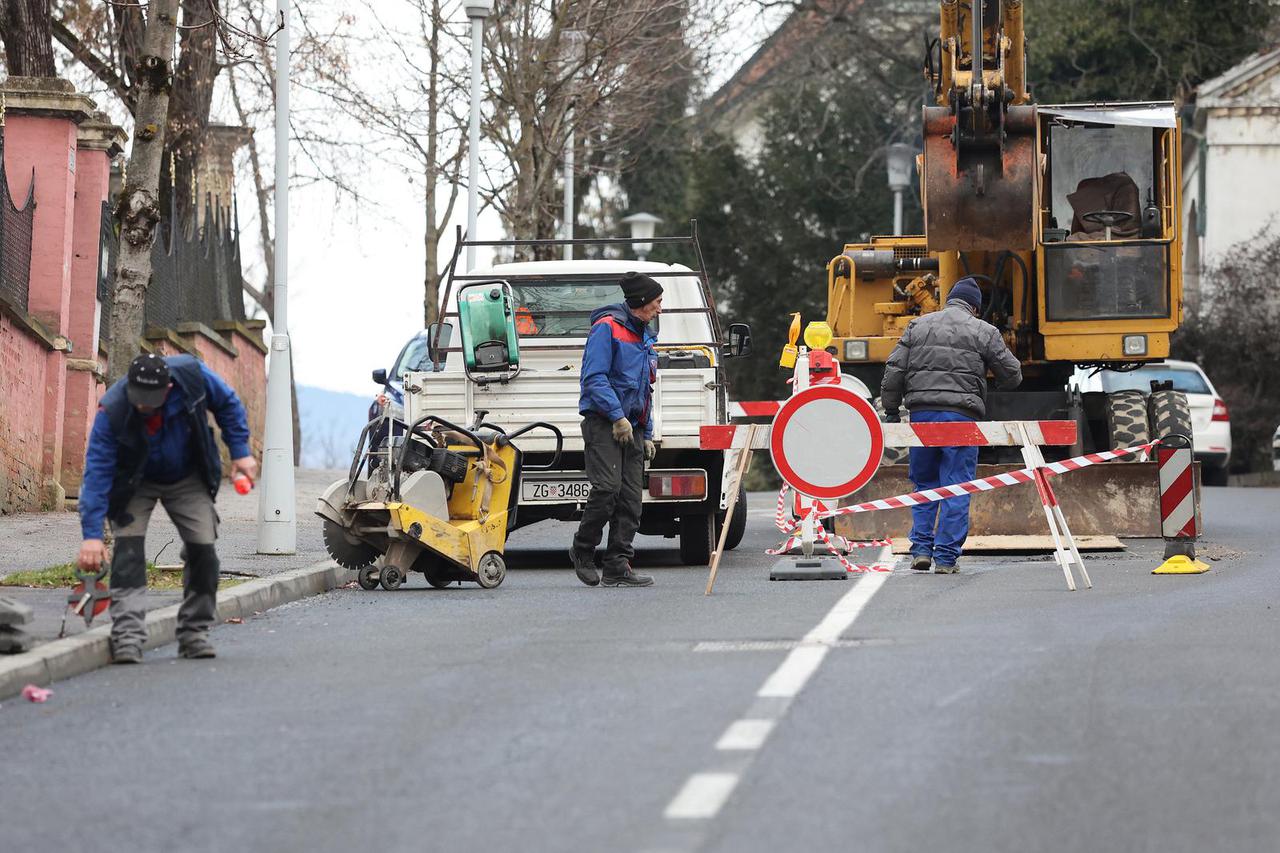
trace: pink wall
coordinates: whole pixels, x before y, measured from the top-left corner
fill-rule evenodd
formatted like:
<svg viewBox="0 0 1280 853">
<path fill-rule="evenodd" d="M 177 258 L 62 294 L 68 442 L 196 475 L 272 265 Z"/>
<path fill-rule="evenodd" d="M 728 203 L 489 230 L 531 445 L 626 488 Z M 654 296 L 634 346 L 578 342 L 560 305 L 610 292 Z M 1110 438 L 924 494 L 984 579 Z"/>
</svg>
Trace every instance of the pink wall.
<svg viewBox="0 0 1280 853">
<path fill-rule="evenodd" d="M 76 497 L 83 474 L 84 450 L 96 411 L 97 400 L 103 390 L 86 362 L 97 362 L 96 342 L 97 332 L 97 287 L 99 276 L 100 229 L 92 226 L 100 221 L 102 203 L 107 197 L 110 173 L 110 161 L 107 151 L 82 147 L 78 150 L 75 180 L 74 221 L 69 294 L 68 335 L 73 343 L 73 366 L 80 368 L 67 371 L 60 480 L 68 496 Z"/>
<path fill-rule="evenodd" d="M 28 311 L 56 335 L 68 335 L 71 294 L 71 253 L 74 210 L 77 122 L 68 117 L 49 117 L 13 111 L 6 114 L 4 155 L 11 193 L 15 198 L 25 198 L 34 171 L 36 209 L 34 217 Z M 43 352 L 44 399 L 41 438 L 41 470 L 52 491 L 46 503 L 58 504 L 61 490 L 58 483 L 62 467 L 65 401 L 67 389 L 66 353 L 59 351 Z"/>
<path fill-rule="evenodd" d="M 40 469 L 43 421 L 46 353 L 46 345 L 26 329 L 16 325 L 6 313 L 0 313 L 0 508 L 36 508 L 42 504 L 44 477 Z"/>
</svg>

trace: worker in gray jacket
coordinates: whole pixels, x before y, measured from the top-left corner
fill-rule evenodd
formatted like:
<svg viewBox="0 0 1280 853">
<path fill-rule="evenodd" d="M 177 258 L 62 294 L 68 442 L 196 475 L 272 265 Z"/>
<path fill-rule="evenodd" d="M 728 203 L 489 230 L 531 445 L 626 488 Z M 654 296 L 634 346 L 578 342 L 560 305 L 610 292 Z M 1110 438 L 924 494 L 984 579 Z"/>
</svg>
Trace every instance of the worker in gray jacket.
<svg viewBox="0 0 1280 853">
<path fill-rule="evenodd" d="M 1000 389 L 1017 388 L 1022 378 L 1019 362 L 1005 344 L 998 329 L 978 318 L 982 302 L 982 293 L 973 277 L 964 277 L 951 287 L 943 310 L 919 316 L 908 325 L 886 363 L 881 389 L 886 422 L 899 422 L 901 405 L 906 404 L 912 423 L 969 422 L 985 419 L 986 376 L 990 370 Z M 914 506 L 911 534 L 912 570 L 927 571 L 934 565 L 938 573 L 954 573 L 969 526 L 969 496 Z M 909 454 L 909 477 L 918 491 L 963 482 L 976 477 L 978 447 L 911 447 Z"/>
</svg>

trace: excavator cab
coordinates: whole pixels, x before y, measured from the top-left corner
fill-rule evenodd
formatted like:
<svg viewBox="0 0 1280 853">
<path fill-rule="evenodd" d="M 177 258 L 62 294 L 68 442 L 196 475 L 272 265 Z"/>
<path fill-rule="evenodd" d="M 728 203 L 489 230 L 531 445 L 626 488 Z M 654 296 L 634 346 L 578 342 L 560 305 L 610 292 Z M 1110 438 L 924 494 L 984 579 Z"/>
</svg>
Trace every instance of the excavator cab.
<svg viewBox="0 0 1280 853">
<path fill-rule="evenodd" d="M 1168 353 L 1168 336 L 1177 326 L 1180 297 L 1179 254 L 1179 201 L 1177 117 L 1172 103 L 1087 106 L 1042 106 L 1038 108 L 1039 212 L 1035 218 L 1038 274 L 1044 288 L 1039 308 L 1046 358 L 1082 361 L 1105 361 L 1165 357 Z"/>
</svg>

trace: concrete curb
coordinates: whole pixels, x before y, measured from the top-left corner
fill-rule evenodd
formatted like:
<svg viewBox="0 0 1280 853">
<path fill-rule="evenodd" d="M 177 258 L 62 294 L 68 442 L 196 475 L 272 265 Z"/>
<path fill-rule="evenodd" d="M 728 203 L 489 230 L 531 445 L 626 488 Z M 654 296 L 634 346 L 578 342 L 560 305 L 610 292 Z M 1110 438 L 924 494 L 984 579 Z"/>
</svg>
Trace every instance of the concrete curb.
<svg viewBox="0 0 1280 853">
<path fill-rule="evenodd" d="M 0 658 L 0 700 L 17 695 L 26 684 L 45 685 L 94 670 L 110 663 L 109 641 L 110 621 L 82 634 L 46 643 L 26 653 Z M 343 569 L 327 560 L 307 567 L 243 583 L 218 594 L 217 622 L 221 623 L 230 618 L 248 618 L 256 611 L 263 611 L 336 588 L 355 578 L 355 572 Z M 147 612 L 146 618 L 148 640 L 144 648 L 151 649 L 175 642 L 178 604 Z"/>
</svg>

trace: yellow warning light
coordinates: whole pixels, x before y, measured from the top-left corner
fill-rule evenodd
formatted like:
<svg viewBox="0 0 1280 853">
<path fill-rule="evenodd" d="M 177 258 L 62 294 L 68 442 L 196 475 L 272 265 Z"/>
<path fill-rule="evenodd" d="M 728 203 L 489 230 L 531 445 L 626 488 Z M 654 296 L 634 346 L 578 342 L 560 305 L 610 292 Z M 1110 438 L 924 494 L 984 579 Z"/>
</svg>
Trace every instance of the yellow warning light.
<svg viewBox="0 0 1280 853">
<path fill-rule="evenodd" d="M 833 331 L 825 321 L 811 321 L 805 329 L 804 338 L 806 345 L 812 350 L 823 350 L 829 345 L 833 338 Z"/>
</svg>

